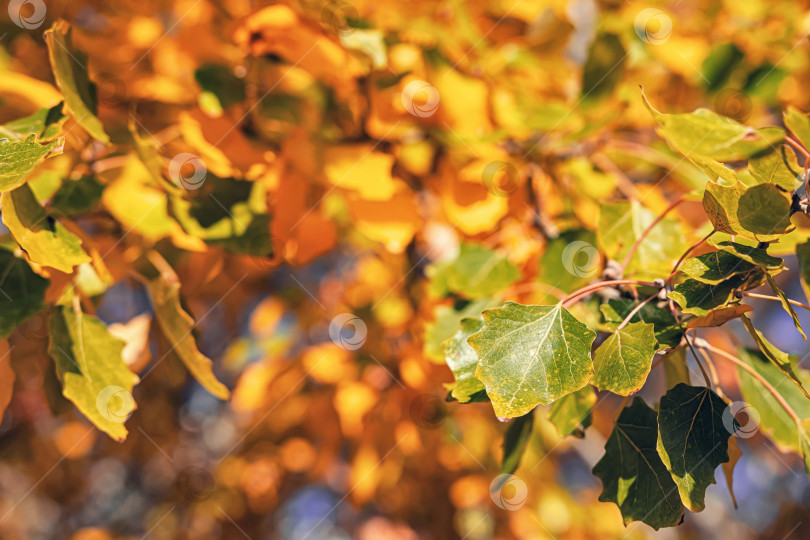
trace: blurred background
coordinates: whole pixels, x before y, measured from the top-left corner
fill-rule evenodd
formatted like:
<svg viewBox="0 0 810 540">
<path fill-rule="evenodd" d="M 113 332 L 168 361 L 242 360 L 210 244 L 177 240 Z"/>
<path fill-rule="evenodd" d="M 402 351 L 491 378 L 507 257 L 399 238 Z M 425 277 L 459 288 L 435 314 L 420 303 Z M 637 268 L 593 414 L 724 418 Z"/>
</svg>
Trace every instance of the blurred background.
<svg viewBox="0 0 810 540">
<path fill-rule="evenodd" d="M 97 91 L 100 117 L 117 145 L 134 129 L 167 159 L 184 150 L 201 157 L 212 177 L 193 195 L 203 228 L 228 219 L 238 204 L 264 205 L 272 220 L 256 241 L 272 244 L 273 257 L 254 257 L 192 242 L 185 222 L 149 203 L 160 198 L 125 152 L 104 153 L 69 123 L 65 155 L 48 161 L 30 182 L 39 189 L 76 175 L 91 175 L 107 189 L 79 226 L 90 233 L 117 281 L 92 293 L 97 316 L 128 340 L 127 363 L 141 377 L 127 440 L 118 444 L 96 429 L 61 396 L 47 348 L 45 316 L 34 317 L 12 335 L 15 394 L 0 427 L 0 537 L 4 539 L 355 539 L 368 540 L 560 538 L 810 538 L 810 483 L 798 457 L 776 447 L 762 432 L 739 441 L 743 455 L 734 472 L 735 508 L 721 469 L 707 494 L 707 509 L 674 529 L 655 531 L 643 524 L 623 525 L 617 506 L 596 501 L 602 485 L 589 471 L 601 456 L 622 399 L 602 394 L 584 438 L 561 437 L 542 411 L 517 476 L 527 490 L 511 508 L 489 490 L 499 471 L 503 431 L 489 404 L 447 403 L 444 384 L 453 381 L 439 348 L 462 317 L 506 300 L 544 304 L 562 266 L 541 261 L 549 239 L 571 228 L 595 229 L 601 203 L 634 198 L 658 214 L 678 195 L 702 188 L 707 178 L 658 139 L 638 86 L 662 112 L 685 112 L 703 106 L 754 126 L 779 124 L 786 104 L 810 110 L 810 5 L 792 0 L 601 1 L 593 0 L 294 1 L 200 0 L 157 1 L 11 0 L 0 24 L 0 123 L 59 102 L 41 33 L 60 17 L 68 21 Z M 234 395 L 228 403 L 214 398 L 192 380 L 165 342 L 151 330 L 152 308 L 143 287 L 127 273 L 128 253 L 156 246 L 177 271 L 201 348 Z M 436 265 L 454 257 L 463 241 L 498 249 L 522 274 L 508 289 L 455 295 L 438 283 Z M 777 345 L 802 357 L 809 351 L 777 302 L 753 303 L 758 327 Z M 685 236 L 698 238 L 709 230 L 699 201 L 678 208 Z M 702 335 L 726 348 L 747 340 L 740 324 Z M 804 301 L 794 257 L 778 280 L 791 297 Z M 640 394 L 653 405 L 665 389 L 663 370 L 657 370 Z M 719 375 L 729 397 L 739 399 L 736 372 L 721 362 Z"/>
</svg>

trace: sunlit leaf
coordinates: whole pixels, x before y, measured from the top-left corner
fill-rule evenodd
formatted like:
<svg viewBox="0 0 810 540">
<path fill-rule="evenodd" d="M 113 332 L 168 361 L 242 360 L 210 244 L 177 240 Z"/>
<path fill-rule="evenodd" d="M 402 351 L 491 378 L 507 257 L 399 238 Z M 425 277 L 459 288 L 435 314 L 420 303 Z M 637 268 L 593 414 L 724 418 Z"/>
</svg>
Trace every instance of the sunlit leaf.
<svg viewBox="0 0 810 540">
<path fill-rule="evenodd" d="M 61 154 L 64 142 L 61 138 L 53 140 L 45 144 L 41 144 L 37 142 L 35 135 L 29 135 L 25 140 L 0 140 L 0 192 L 10 191 L 25 183 L 28 176 L 46 157 Z"/>
<path fill-rule="evenodd" d="M 124 343 L 110 334 L 104 324 L 94 316 L 78 313 L 68 307 L 53 308 L 49 318 L 50 342 L 48 352 L 55 362 L 57 375 L 62 385 L 62 393 L 97 427 L 114 439 L 121 441 L 125 439 L 128 433 L 124 423 L 136 407 L 131 395 L 133 387 L 140 379 L 128 369 L 122 357 Z"/>
<path fill-rule="evenodd" d="M 478 354 L 479 360 L 476 377 L 483 382 L 497 415 L 506 418 L 522 416 L 539 404 L 548 404 L 585 386 L 594 372 L 589 350 L 596 335 L 559 304 L 552 306 L 533 306 L 507 302 L 504 306 L 483 311 L 484 327 L 469 338 L 468 342 Z"/>
<path fill-rule="evenodd" d="M 217 379 L 213 372 L 211 360 L 204 355 L 198 350 L 193 331 L 195 323 L 191 316 L 184 310 L 180 302 L 180 289 L 178 284 L 171 283 L 161 276 L 148 282 L 148 289 L 154 307 L 155 317 L 163 333 L 172 345 L 172 351 L 176 354 L 198 382 L 213 395 L 221 399 L 227 399 L 230 394 L 229 390 Z"/>
<path fill-rule="evenodd" d="M 12 191 L 3 193 L 0 197 L 0 205 L 2 205 L 2 220 L 14 238 L 26 252 L 31 260 L 38 264 L 51 267 L 70 274 L 75 266 L 90 261 L 90 256 L 81 248 L 81 240 L 68 230 L 58 221 L 53 219 L 37 201 L 28 185 L 23 185 Z"/>
<path fill-rule="evenodd" d="M 591 382 L 597 389 L 610 391 L 616 394 L 626 396 L 640 389 L 646 380 L 649 373 L 657 345 L 654 335 L 653 325 L 642 322 L 628 324 L 624 327 L 615 331 L 596 350 L 593 358 L 594 376 Z"/>
<path fill-rule="evenodd" d="M 45 34 L 51 66 L 57 83 L 65 98 L 65 103 L 77 122 L 94 138 L 104 143 L 109 143 L 109 138 L 97 116 L 97 107 L 95 91 L 95 86 L 89 81 L 87 66 L 88 59 L 87 55 L 73 47 L 70 27 L 65 21 L 57 21 Z"/>
<path fill-rule="evenodd" d="M 443 345 L 446 363 L 453 373 L 456 382 L 447 386 L 453 397 L 461 403 L 467 402 L 476 394 L 484 391 L 484 384 L 475 377 L 478 360 L 478 356 L 475 351 L 467 342 L 468 337 L 479 330 L 483 325 L 483 320 L 479 318 L 466 318 L 461 320 L 461 328 L 449 339 Z"/>
</svg>

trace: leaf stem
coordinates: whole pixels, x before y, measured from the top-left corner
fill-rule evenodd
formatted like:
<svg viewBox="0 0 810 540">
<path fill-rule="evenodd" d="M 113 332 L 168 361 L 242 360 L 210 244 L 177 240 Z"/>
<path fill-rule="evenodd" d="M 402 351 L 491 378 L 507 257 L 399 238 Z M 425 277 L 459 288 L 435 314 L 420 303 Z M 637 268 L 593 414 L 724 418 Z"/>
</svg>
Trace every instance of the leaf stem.
<svg viewBox="0 0 810 540">
<path fill-rule="evenodd" d="M 775 296 L 766 295 L 762 294 L 741 291 L 741 295 L 749 297 L 763 299 L 781 302 L 781 299 Z M 810 311 L 810 306 L 797 301 L 790 299 L 786 299 L 789 303 L 795 306 L 803 308 Z"/>
<path fill-rule="evenodd" d="M 670 283 L 672 279 L 677 272 L 680 265 L 683 261 L 691 252 L 702 244 L 712 236 L 716 232 L 716 229 L 712 229 L 710 233 L 694 244 L 692 245 L 684 252 L 676 263 L 670 275 L 667 277 L 666 282 Z"/>
<path fill-rule="evenodd" d="M 655 293 L 637 305 L 633 309 L 625 318 L 619 326 L 617 327 L 616 332 L 620 331 L 623 328 L 627 325 L 632 318 L 637 313 L 649 302 L 658 296 L 658 293 Z"/>
<path fill-rule="evenodd" d="M 672 203 L 658 216 L 647 226 L 631 247 L 621 265 L 621 273 L 623 276 L 632 257 L 638 249 L 641 244 L 655 226 L 672 210 L 686 200 L 686 194 L 677 199 Z"/>
<path fill-rule="evenodd" d="M 564 307 L 568 307 L 573 301 L 579 297 L 602 288 L 610 286 L 623 285 L 635 285 L 659 288 L 655 283 L 636 280 L 608 280 L 594 283 L 581 288 L 571 293 L 560 301 Z"/>
<path fill-rule="evenodd" d="M 810 169 L 810 151 L 809 153 L 800 142 L 796 140 L 791 137 L 786 135 L 784 140 L 787 142 L 804 156 L 805 161 L 804 166 L 803 173 L 805 185 L 806 193 L 810 193 L 810 177 L 808 177 L 808 169 Z"/>
<path fill-rule="evenodd" d="M 753 368 L 736 357 L 718 348 L 713 346 L 703 339 L 696 338 L 695 343 L 698 347 L 703 348 L 733 363 L 746 371 L 766 388 L 774 397 L 793 420 L 799 425 L 802 423 L 798 415 L 775 388 L 761 375 Z"/>
</svg>

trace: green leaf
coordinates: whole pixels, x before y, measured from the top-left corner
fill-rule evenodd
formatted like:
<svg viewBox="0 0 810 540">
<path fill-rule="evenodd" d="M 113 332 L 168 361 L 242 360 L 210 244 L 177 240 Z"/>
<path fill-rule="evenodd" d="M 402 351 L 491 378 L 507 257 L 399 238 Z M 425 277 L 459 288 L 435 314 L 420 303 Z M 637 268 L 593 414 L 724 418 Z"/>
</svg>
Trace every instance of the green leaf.
<svg viewBox="0 0 810 540">
<path fill-rule="evenodd" d="M 178 195 L 170 196 L 174 216 L 187 233 L 203 240 L 209 245 L 217 246 L 234 253 L 258 256 L 262 257 L 272 255 L 273 247 L 269 234 L 270 218 L 255 201 L 259 189 L 261 189 L 260 183 L 226 178 L 218 178 L 209 173 L 205 179 L 205 185 L 191 197 L 187 199 Z"/>
<path fill-rule="evenodd" d="M 750 160 L 748 164 L 748 169 L 752 177 L 760 184 L 773 184 L 788 192 L 792 191 L 801 183 L 797 178 L 803 172 L 798 163 L 796 155 L 792 148 L 783 145 L 772 152 Z"/>
<path fill-rule="evenodd" d="M 766 278 L 771 288 L 779 299 L 783 308 L 790 316 L 794 325 L 801 334 L 806 341 L 807 337 L 801 326 L 799 319 L 792 305 L 785 294 L 770 274 L 766 274 Z"/>
<path fill-rule="evenodd" d="M 562 232 L 555 238 L 549 240 L 539 261 L 537 281 L 551 286 L 564 292 L 569 293 L 587 284 L 597 273 L 599 269 L 600 258 L 595 246 L 597 242 L 595 232 L 585 229 L 570 229 Z M 553 302 L 551 294 L 548 299 Z"/>
<path fill-rule="evenodd" d="M 71 273 L 74 266 L 91 261 L 91 257 L 81 247 L 81 240 L 57 221 L 50 217 L 46 211 L 39 203 L 28 185 L 25 184 L 12 191 L 3 193 L 0 197 L 0 205 L 2 205 L 2 220 L 15 240 L 35 263 L 54 268 L 65 273 Z"/>
<path fill-rule="evenodd" d="M 34 273 L 27 262 L 15 256 L 9 251 L 0 248 L 0 339 L 5 339 L 19 325 L 45 308 L 45 292 L 49 285 L 49 281 Z"/>
<path fill-rule="evenodd" d="M 708 388 L 678 384 L 661 398 L 658 420 L 658 452 L 676 484 L 684 505 L 695 513 L 705 509 L 705 490 L 714 480 L 715 469 L 722 463 L 729 461 L 728 450 L 728 440 L 731 434 L 724 426 L 723 415 L 727 405 L 718 395 Z"/>
<path fill-rule="evenodd" d="M 806 297 L 810 302 L 810 242 L 801 243 L 796 245 L 796 253 L 800 268 L 801 282 Z"/>
<path fill-rule="evenodd" d="M 683 331 L 669 310 L 659 307 L 655 302 L 648 302 L 630 319 L 630 323 L 644 322 L 653 324 L 655 339 L 659 344 L 669 347 L 676 347 L 682 339 Z M 618 327 L 636 306 L 639 302 L 626 299 L 611 299 L 605 304 L 600 305 L 600 310 L 606 322 L 599 329 L 610 332 L 615 332 Z"/>
<path fill-rule="evenodd" d="M 783 118 L 784 124 L 798 139 L 805 148 L 810 148 L 810 118 L 799 110 L 791 105 L 783 113 Z"/>
<path fill-rule="evenodd" d="M 227 399 L 231 393 L 221 382 L 216 379 L 212 369 L 212 362 L 198 350 L 196 342 L 192 333 L 195 323 L 191 316 L 182 308 L 180 301 L 179 284 L 169 282 L 161 276 L 148 282 L 147 287 L 152 300 L 156 319 L 164 335 L 172 345 L 173 350 L 198 382 L 213 395 L 221 399 Z"/>
<path fill-rule="evenodd" d="M 482 382 L 475 378 L 475 374 L 478 363 L 478 357 L 475 351 L 467 342 L 468 337 L 479 330 L 483 325 L 483 318 L 465 318 L 460 323 L 461 327 L 453 336 L 445 342 L 443 348 L 446 362 L 455 376 L 455 382 L 450 385 L 446 385 L 455 399 L 461 403 L 469 402 L 472 396 L 485 390 Z"/>
<path fill-rule="evenodd" d="M 641 521 L 656 529 L 678 525 L 685 511 L 678 495 L 678 488 L 664 464 L 656 448 L 658 430 L 656 413 L 644 403 L 641 398 L 636 397 L 630 406 L 623 409 L 605 446 L 605 453 L 593 470 L 593 474 L 602 480 L 603 488 L 598 501 L 615 503 L 619 507 L 625 524 L 635 521 Z"/>
<path fill-rule="evenodd" d="M 784 141 L 784 132 L 778 128 L 769 128 L 755 129 L 744 125 L 707 109 L 698 109 L 692 113 L 678 114 L 663 114 L 653 108 L 642 91 L 642 99 L 659 125 L 658 133 L 670 143 L 677 151 L 686 156 L 694 155 L 719 161 L 732 161 L 746 159 L 769 150 L 774 146 Z"/>
<path fill-rule="evenodd" d="M 50 341 L 48 352 L 55 362 L 56 372 L 62 386 L 62 392 L 94 425 L 114 439 L 122 442 L 128 435 L 124 423 L 135 408 L 135 403 L 131 396 L 132 388 L 139 381 L 138 377 L 127 368 L 122 356 L 124 342 L 112 336 L 105 325 L 96 317 L 79 313 L 68 307 L 57 307 L 52 310 L 49 320 Z"/>
<path fill-rule="evenodd" d="M 747 188 L 740 182 L 732 186 L 725 186 L 708 181 L 702 204 L 716 230 L 762 241 L 774 240 L 789 230 L 790 224 L 791 201 L 789 195 L 773 184 L 761 184 Z"/>
<path fill-rule="evenodd" d="M 434 321 L 428 322 L 425 326 L 424 345 L 423 350 L 428 359 L 436 363 L 445 363 L 444 342 L 452 337 L 458 330 L 461 320 L 468 317 L 479 318 L 481 312 L 488 308 L 497 306 L 499 302 L 489 299 L 481 299 L 470 302 L 460 308 L 442 305 L 436 307 L 434 313 Z"/>
<path fill-rule="evenodd" d="M 584 431 L 591 423 L 591 412 L 597 401 L 596 396 L 591 386 L 587 385 L 581 389 L 564 396 L 553 403 L 550 408 L 548 420 L 554 425 L 561 436 L 572 435 L 582 439 L 585 435 Z"/>
<path fill-rule="evenodd" d="M 87 55 L 73 47 L 70 26 L 65 22 L 60 20 L 45 32 L 45 39 L 48 49 L 50 62 L 56 82 L 65 98 L 65 103 L 76 121 L 80 125 L 94 138 L 104 143 L 109 143 L 110 139 L 97 115 L 97 108 L 95 87 L 88 78 L 87 61 Z"/>
<path fill-rule="evenodd" d="M 784 374 L 763 354 L 758 350 L 745 348 L 739 350 L 739 359 L 749 366 L 773 387 L 778 389 L 778 393 L 803 422 L 799 423 L 795 422 L 771 392 L 759 381 L 747 371 L 738 367 L 738 373 L 742 398 L 753 407 L 759 417 L 753 420 L 782 449 L 795 451 L 804 456 L 806 470 L 810 459 L 810 427 L 805 419 L 810 418 L 810 402 L 799 388 L 793 385 L 784 385 Z M 810 384 L 810 376 L 793 363 L 797 376 L 806 384 Z M 749 433 L 753 434 L 754 430 L 744 429 L 743 436 Z"/>
<path fill-rule="evenodd" d="M 51 108 L 44 108 L 29 116 L 9 122 L 0 127 L 0 138 L 19 139 L 25 139 L 29 135 L 34 135 L 41 141 L 46 141 L 55 138 L 60 132 L 63 124 L 67 117 L 62 114 L 63 101 Z"/>
<path fill-rule="evenodd" d="M 636 201 L 601 205 L 597 236 L 599 244 L 608 257 L 617 261 L 623 261 L 632 246 L 640 236 L 658 217 Z M 672 219 L 664 218 L 652 228 L 632 257 L 627 268 L 627 275 L 632 274 L 639 279 L 649 278 L 653 279 L 669 273 L 673 265 L 684 251 L 685 247 L 680 224 Z"/>
<path fill-rule="evenodd" d="M 476 377 L 483 382 L 497 415 L 506 418 L 522 416 L 539 404 L 546 405 L 585 386 L 594 372 L 589 350 L 596 335 L 559 304 L 552 306 L 522 305 L 508 301 L 504 306 L 483 311 L 484 327 L 469 338 L 468 342 L 478 354 L 479 360 Z"/>
<path fill-rule="evenodd" d="M 504 437 L 502 446 L 503 454 L 501 469 L 501 473 L 506 474 L 511 474 L 515 472 L 519 466 L 523 455 L 530 439 L 533 427 L 534 417 L 534 412 L 532 411 L 527 414 L 519 417 L 510 422 Z"/>
<path fill-rule="evenodd" d="M 98 181 L 94 176 L 83 176 L 75 180 L 68 178 L 54 195 L 50 206 L 55 210 L 64 215 L 69 216 L 86 213 L 91 211 L 97 207 L 100 202 L 105 186 Z"/>
<path fill-rule="evenodd" d="M 735 275 L 746 274 L 757 266 L 748 262 L 727 251 L 717 251 L 686 259 L 678 268 L 691 278 L 706 284 L 716 285 Z"/>
<path fill-rule="evenodd" d="M 432 291 L 438 296 L 444 296 L 449 292 L 453 292 L 468 298 L 481 298 L 491 296 L 501 291 L 519 279 L 520 272 L 503 254 L 479 245 L 465 243 L 460 246 L 458 256 L 452 261 L 440 262 L 430 266 L 427 272 L 431 280 L 430 285 Z"/>
<path fill-rule="evenodd" d="M 240 103 L 244 101 L 246 97 L 245 79 L 236 77 L 227 66 L 221 65 L 210 64 L 199 67 L 194 74 L 195 79 L 203 91 L 209 92 L 216 96 L 222 108 L 226 108 L 232 105 Z"/>
<path fill-rule="evenodd" d="M 25 140 L 0 140 L 0 192 L 10 191 L 25 183 L 28 176 L 45 158 L 62 153 L 64 138 L 59 138 L 42 145 L 37 142 L 35 135 L 29 135 Z"/>
<path fill-rule="evenodd" d="M 716 244 L 719 249 L 733 254 L 737 257 L 749 263 L 760 266 L 765 270 L 770 271 L 778 270 L 783 268 L 783 260 L 779 258 L 768 255 L 764 249 L 728 241 L 723 241 Z"/>
<path fill-rule="evenodd" d="M 746 329 L 756 343 L 760 351 L 784 374 L 788 376 L 801 390 L 806 397 L 810 400 L 810 395 L 801 381 L 793 370 L 789 356 L 775 347 L 763 337 L 761 333 L 755 329 L 748 316 L 742 315 L 741 319 Z"/>
<path fill-rule="evenodd" d="M 591 382 L 597 389 L 610 391 L 616 394 L 626 396 L 640 389 L 644 384 L 650 371 L 653 357 L 657 349 L 658 344 L 654 336 L 653 325 L 641 322 L 629 324 L 613 333 L 596 349 L 593 360 L 594 376 Z"/>
<path fill-rule="evenodd" d="M 607 96 L 611 94 L 616 86 L 622 79 L 624 64 L 627 54 L 618 36 L 611 33 L 600 33 L 590 46 L 586 60 L 583 67 L 581 95 L 583 100 L 594 101 Z"/>
<path fill-rule="evenodd" d="M 716 285 L 712 285 L 692 279 L 688 279 L 678 285 L 668 293 L 668 297 L 676 301 L 683 312 L 702 317 L 708 315 L 711 310 L 719 307 L 723 307 L 736 300 L 734 294 L 736 290 L 748 287 L 752 284 L 758 284 L 764 276 L 760 269 L 756 269 L 748 275 L 736 275 Z"/>
</svg>

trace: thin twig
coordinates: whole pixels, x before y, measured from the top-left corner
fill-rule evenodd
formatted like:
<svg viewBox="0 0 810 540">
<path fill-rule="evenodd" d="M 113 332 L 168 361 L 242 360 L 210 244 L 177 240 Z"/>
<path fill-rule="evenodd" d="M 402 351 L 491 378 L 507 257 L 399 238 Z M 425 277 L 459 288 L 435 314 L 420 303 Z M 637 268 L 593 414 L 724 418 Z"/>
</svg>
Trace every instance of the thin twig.
<svg viewBox="0 0 810 540">
<path fill-rule="evenodd" d="M 626 326 L 635 314 L 639 312 L 646 304 L 655 298 L 658 297 L 658 293 L 655 293 L 637 305 L 625 318 L 616 330 L 617 332 Z"/>
<path fill-rule="evenodd" d="M 736 357 L 719 348 L 713 346 L 703 339 L 697 338 L 695 341 L 697 346 L 705 349 L 733 363 L 746 371 L 766 388 L 774 397 L 793 420 L 800 426 L 801 420 L 799 416 L 771 384 L 753 368 Z"/>
<path fill-rule="evenodd" d="M 609 280 L 594 283 L 581 288 L 565 297 L 562 301 L 563 307 L 567 307 L 577 298 L 584 295 L 599 289 L 610 286 L 623 285 L 638 285 L 659 288 L 655 283 L 636 280 Z"/>
<path fill-rule="evenodd" d="M 748 297 L 763 299 L 781 302 L 782 300 L 775 296 L 766 295 L 757 293 L 753 293 L 742 291 L 741 294 Z M 786 299 L 789 303 L 795 306 L 810 310 L 810 306 L 797 301 L 790 299 Z"/>
<path fill-rule="evenodd" d="M 655 226 L 672 210 L 686 200 L 686 195 L 685 195 L 678 198 L 672 203 L 658 216 L 647 226 L 631 247 L 621 265 L 621 273 L 623 276 L 632 257 L 638 249 L 641 244 Z"/>
<path fill-rule="evenodd" d="M 694 244 L 687 249 L 681 256 L 676 263 L 671 273 L 665 281 L 669 284 L 671 280 L 677 272 L 680 265 L 683 261 L 691 252 L 702 244 L 712 236 L 716 231 L 714 228 L 710 233 Z"/>
</svg>

